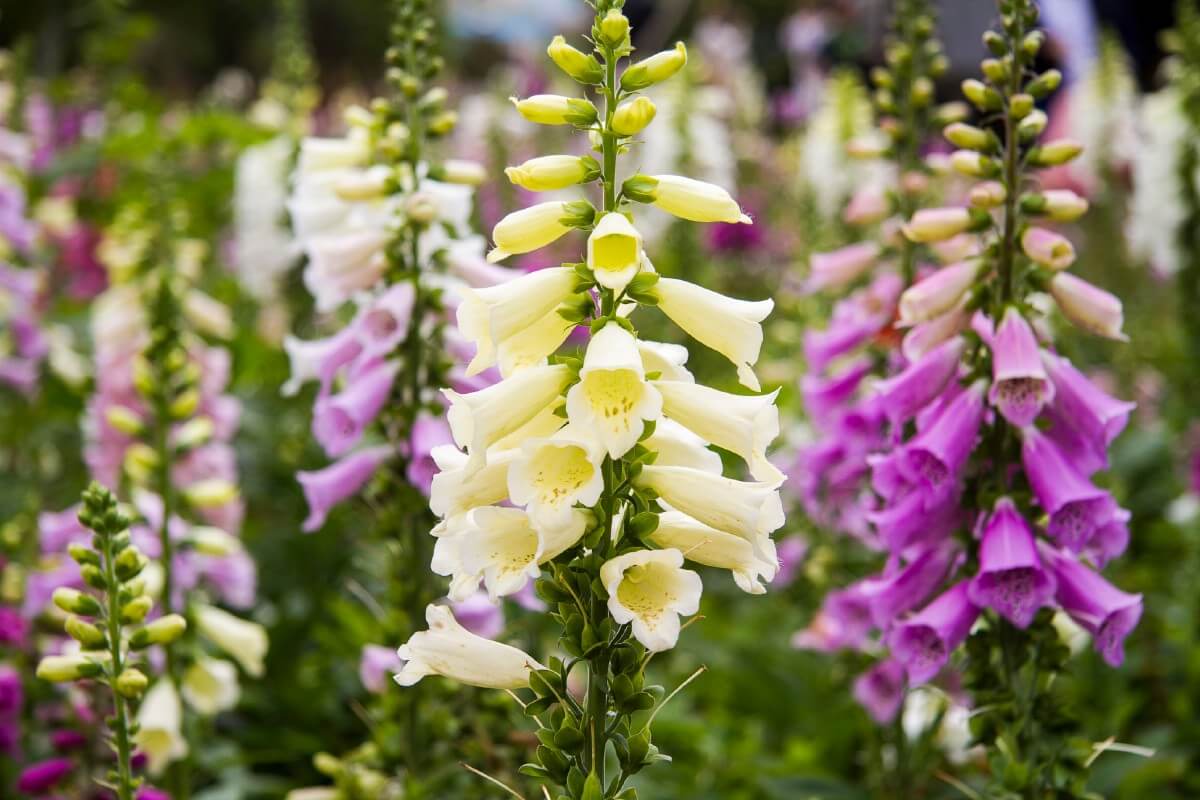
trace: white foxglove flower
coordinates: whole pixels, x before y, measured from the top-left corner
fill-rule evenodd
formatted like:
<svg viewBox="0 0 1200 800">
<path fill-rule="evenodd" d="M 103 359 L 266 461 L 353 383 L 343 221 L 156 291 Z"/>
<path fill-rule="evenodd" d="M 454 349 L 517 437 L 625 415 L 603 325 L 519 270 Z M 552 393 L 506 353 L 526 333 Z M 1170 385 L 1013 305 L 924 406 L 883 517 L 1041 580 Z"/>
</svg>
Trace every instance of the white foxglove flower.
<svg viewBox="0 0 1200 800">
<path fill-rule="evenodd" d="M 598 285 L 620 293 L 638 273 L 644 259 L 642 236 L 625 215 L 617 212 L 609 212 L 599 219 L 587 241 L 587 265 L 592 270 Z"/>
<path fill-rule="evenodd" d="M 575 324 L 566 321 L 558 312 L 557 307 L 521 331 L 500 343 L 497 349 L 498 369 L 503 377 L 507 377 L 524 368 L 544 364 L 549 356 L 555 353 L 575 328 Z"/>
<path fill-rule="evenodd" d="M 658 466 L 681 466 L 721 475 L 723 471 L 723 463 L 720 455 L 708 447 L 706 441 L 691 431 L 669 418 L 663 417 L 657 421 L 654 432 L 641 443 L 656 454 L 654 464 Z"/>
<path fill-rule="evenodd" d="M 670 650 L 677 642 L 681 627 L 680 617 L 697 613 L 703 586 L 699 574 L 682 568 L 684 557 L 677 549 L 660 550 L 638 550 L 618 556 L 604 563 L 600 570 L 601 579 L 609 595 L 608 608 L 614 620 L 620 624 L 631 624 L 633 636 L 651 652 Z"/>
<path fill-rule="evenodd" d="M 512 212 L 498 222 L 493 231 L 493 239 L 496 246 L 487 256 L 488 262 L 498 262 L 512 255 L 534 251 L 555 241 L 571 229 L 562 221 L 569 217 L 568 203 L 564 201 L 549 201 Z"/>
<path fill-rule="evenodd" d="M 432 447 L 431 456 L 440 471 L 432 477 L 430 493 L 430 508 L 440 518 L 454 517 L 477 507 L 496 504 L 508 498 L 508 473 L 511 465 L 521 453 L 515 449 L 490 452 L 486 465 L 471 474 L 467 473 L 468 456 L 449 444 Z"/>
<path fill-rule="evenodd" d="M 519 649 L 472 634 L 459 624 L 447 606 L 429 605 L 425 614 L 429 630 L 416 633 L 397 652 L 404 665 L 394 679 L 402 686 L 411 686 L 427 675 L 439 675 L 473 686 L 498 689 L 518 689 L 528 687 L 529 671 L 544 668 L 537 661 Z"/>
<path fill-rule="evenodd" d="M 571 369 L 564 365 L 548 365 L 524 369 L 492 386 L 469 394 L 460 394 L 449 389 L 441 390 L 451 404 L 447 417 L 455 443 L 468 451 L 469 459 L 466 467 L 468 475 L 486 464 L 488 449 L 505 437 L 518 430 L 554 404 L 571 379 Z"/>
<path fill-rule="evenodd" d="M 659 373 L 657 377 L 663 380 L 694 382 L 695 378 L 685 366 L 689 356 L 687 348 L 681 345 L 638 339 L 638 346 L 646 374 Z"/>
<path fill-rule="evenodd" d="M 352 128 L 346 137 L 306 137 L 301 142 L 297 170 L 300 175 L 306 175 L 317 172 L 350 168 L 364 165 L 370 155 L 369 138 L 365 130 L 358 128 Z"/>
<path fill-rule="evenodd" d="M 638 486 L 655 490 L 666 504 L 716 529 L 742 537 L 751 543 L 760 557 L 768 558 L 770 550 L 769 535 L 784 524 L 784 516 L 781 498 L 775 486 L 768 483 L 743 482 L 699 470 L 672 466 L 645 466 L 635 482 Z"/>
<path fill-rule="evenodd" d="M 573 269 L 565 267 L 538 270 L 506 283 L 483 289 L 463 291 L 464 298 L 457 311 L 458 328 L 466 339 L 476 345 L 477 351 L 467 370 L 468 375 L 474 375 L 495 364 L 497 356 L 497 347 L 514 336 L 523 335 L 530 327 L 552 314 L 557 317 L 556 308 L 571 295 L 578 278 Z M 558 317 L 558 323 L 570 330 L 565 320 Z"/>
<path fill-rule="evenodd" d="M 162 678 L 153 685 L 143 699 L 137 713 L 138 732 L 135 738 L 137 749 L 146 756 L 148 772 L 152 775 L 160 775 L 169 763 L 184 758 L 188 755 L 188 743 L 181 730 L 182 708 L 178 692 L 169 678 Z"/>
<path fill-rule="evenodd" d="M 726 190 L 719 186 L 690 178 L 672 175 L 658 175 L 653 177 L 656 183 L 653 193 L 655 206 L 675 216 L 686 220 L 699 222 L 752 223 L 751 218 L 742 212 L 738 204 Z"/>
<path fill-rule="evenodd" d="M 759 481 L 781 483 L 784 479 L 783 473 L 766 459 L 766 449 L 779 434 L 779 413 L 775 401 L 779 390 L 769 394 L 752 396 L 736 395 L 697 384 L 655 380 L 654 385 L 663 397 L 663 413 L 710 443 L 739 455 L 746 461 L 754 478 Z"/>
<path fill-rule="evenodd" d="M 240 691 L 236 666 L 230 662 L 205 656 L 199 656 L 184 673 L 181 686 L 181 693 L 184 700 L 201 715 L 210 716 L 235 707 L 240 695 Z"/>
<path fill-rule="evenodd" d="M 569 425 L 551 437 L 527 440 L 508 472 L 508 495 L 513 503 L 525 508 L 537 530 L 544 531 L 570 524 L 575 504 L 587 507 L 596 505 L 604 489 L 603 463 L 605 450 L 597 442 L 573 425 Z"/>
<path fill-rule="evenodd" d="M 1126 233 L 1134 254 L 1148 261 L 1163 274 L 1172 275 L 1178 272 L 1183 263 L 1184 255 L 1180 250 L 1178 233 L 1187 220 L 1186 185 L 1182 161 L 1187 143 L 1192 135 L 1190 124 L 1183 110 L 1183 101 L 1178 90 L 1170 87 L 1145 96 L 1139 109 L 1138 131 L 1141 144 L 1134 150 L 1133 179 L 1134 187 Z"/>
<path fill-rule="evenodd" d="M 657 529 L 647 538 L 660 548 L 673 548 L 682 552 L 687 560 L 715 568 L 730 570 L 737 586 L 749 594 L 763 594 L 766 590 L 763 583 L 772 581 L 779 569 L 774 542 L 769 542 L 765 558 L 756 553 L 752 544 L 745 539 L 713 528 L 677 511 L 668 511 L 659 515 Z"/>
<path fill-rule="evenodd" d="M 288 179 L 287 174 L 293 151 L 293 141 L 287 136 L 279 136 L 264 143 L 246 148 L 237 160 L 233 201 L 234 239 L 233 261 L 241 282 L 252 296 L 261 301 L 275 297 L 279 292 L 282 277 L 296 260 L 297 251 L 289 233 L 281 223 L 286 212 Z"/>
<path fill-rule="evenodd" d="M 268 646 L 267 633 L 261 625 L 242 619 L 216 607 L 200 604 L 194 608 L 194 617 L 198 632 L 217 647 L 236 660 L 247 673 L 254 677 L 261 677 L 264 671 L 264 661 Z"/>
<path fill-rule="evenodd" d="M 384 249 L 392 235 L 383 230 L 363 230 L 342 234 L 324 234 L 307 240 L 305 249 L 309 260 L 303 274 L 305 286 L 314 297 L 318 311 L 325 312 L 332 311 L 356 294 L 373 286 L 383 275 L 387 267 Z"/>
<path fill-rule="evenodd" d="M 660 278 L 652 290 L 659 302 L 659 308 L 693 338 L 728 358 L 737 367 L 739 383 L 757 392 L 761 388 L 752 368 L 759 356 L 763 338 L 761 323 L 771 312 L 774 304 L 772 300 L 754 302 L 735 299 L 680 279 Z"/>
<path fill-rule="evenodd" d="M 636 444 L 644 429 L 644 422 L 657 419 L 661 414 L 661 395 L 645 379 L 644 367 L 634 336 L 615 322 L 609 322 L 589 342 L 578 381 L 567 393 L 567 414 L 571 423 L 595 436 L 612 458 L 619 458 Z"/>
</svg>

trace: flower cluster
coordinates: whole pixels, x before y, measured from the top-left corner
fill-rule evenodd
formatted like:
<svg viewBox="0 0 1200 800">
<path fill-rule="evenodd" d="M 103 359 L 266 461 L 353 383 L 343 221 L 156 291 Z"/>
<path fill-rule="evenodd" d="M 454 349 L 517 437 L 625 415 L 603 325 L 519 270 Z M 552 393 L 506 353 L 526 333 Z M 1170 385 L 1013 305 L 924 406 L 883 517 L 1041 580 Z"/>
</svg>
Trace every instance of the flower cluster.
<svg viewBox="0 0 1200 800">
<path fill-rule="evenodd" d="M 587 131 L 597 156 L 539 156 L 507 171 L 512 181 L 535 191 L 550 191 L 597 183 L 601 202 L 552 200 L 512 213 L 495 226 L 490 261 L 539 250 L 575 230 L 588 233 L 584 262 L 540 269 L 495 288 L 470 292 L 458 309 L 459 329 L 477 349 L 467 373 L 498 367 L 503 380 L 477 392 L 446 389 L 454 445 L 438 448 L 430 504 L 439 517 L 432 568 L 451 579 L 450 597 L 464 597 L 482 583 L 493 597 L 511 596 L 537 577 L 536 591 L 550 606 L 567 659 L 550 658 L 546 667 L 521 650 L 466 632 L 443 606 L 428 606 L 429 630 L 417 633 L 400 649 L 402 686 L 437 674 L 481 687 L 534 690 L 529 715 L 554 707 L 553 727 L 544 730 L 536 760 L 523 773 L 563 787 L 571 798 L 616 797 L 630 776 L 658 758 L 647 727 L 633 728 L 630 716 L 655 705 L 655 689 L 643 685 L 649 656 L 676 646 L 684 617 L 697 612 L 702 588 L 699 575 L 683 567 L 686 560 L 728 570 L 744 591 L 760 593 L 778 570 L 771 534 L 785 521 L 777 488 L 784 477 L 765 457 L 779 424 L 774 394 L 733 394 L 698 384 L 686 367 L 687 349 L 641 338 L 632 320 L 641 307 L 657 308 L 696 340 L 732 361 L 742 386 L 761 390 L 753 369 L 762 343 L 761 324 L 773 303 L 735 300 L 683 280 L 662 278 L 653 269 L 633 220 L 638 205 L 651 204 L 681 219 L 703 222 L 751 223 L 725 189 L 682 176 L 634 174 L 619 180 L 617 162 L 651 121 L 655 108 L 640 92 L 675 75 L 687 63 L 684 44 L 618 69 L 632 50 L 621 0 L 598 1 L 590 54 L 555 36 L 547 54 L 569 77 L 594 90 L 602 105 L 578 97 L 540 95 L 513 101 L 526 120 Z M 741 457 L 753 481 L 725 477 L 721 459 L 710 444 Z M 588 666 L 587 697 L 577 703 L 566 688 L 571 672 L 582 663 Z M 588 333 L 582 358 L 558 352 L 580 326 Z M 622 774 L 605 781 L 608 746 L 615 748 Z"/>
<path fill-rule="evenodd" d="M 1031 71 L 1044 37 L 1034 27 L 1037 10 L 1022 0 L 1001 0 L 1003 31 L 984 36 L 993 56 L 982 63 L 986 81 L 966 80 L 963 92 L 988 123 L 987 128 L 954 123 L 944 133 L 959 149 L 951 159 L 957 171 L 980 181 L 970 193 L 972 207 L 919 210 L 902 231 L 910 241 L 935 244 L 974 230 L 982 235 L 982 251 L 919 280 L 899 297 L 899 324 L 924 345 L 895 376 L 877 385 L 877 404 L 889 422 L 890 447 L 870 457 L 872 486 L 881 506 L 867 516 L 889 559 L 883 572 L 828 596 L 816 626 L 840 646 L 869 648 L 873 631 L 891 656 L 861 680 L 857 693 L 881 720 L 894 716 L 907 683 L 920 684 L 935 678 L 977 624 L 982 629 L 969 648 L 969 686 L 993 699 L 1018 690 L 995 676 L 990 658 L 995 651 L 1020 667 L 1032 658 L 1040 671 L 1061 667 L 1043 647 L 1058 641 L 1046 609 L 1061 609 L 1095 637 L 1095 646 L 1110 665 L 1123 661 L 1122 642 L 1139 620 L 1142 599 L 1111 586 L 1095 571 L 1127 547 L 1129 515 L 1091 477 L 1107 466 L 1107 448 L 1124 427 L 1132 406 L 1107 395 L 1054 349 L 1044 292 L 1065 317 L 1086 331 L 1121 340 L 1121 302 L 1067 272 L 1075 256 L 1066 238 L 1036 223 L 1074 221 L 1086 211 L 1087 202 L 1065 190 L 1039 191 L 1032 182 L 1035 169 L 1062 165 L 1079 155 L 1080 146 L 1069 140 L 1039 141 L 1047 118 L 1034 104 L 1058 87 L 1059 73 Z M 987 726 L 1006 713 L 1019 715 L 1010 724 L 1053 710 L 1020 705 L 1016 710 L 989 710 Z M 1045 773 L 1029 774 L 1029 782 L 1047 780 Z"/>
</svg>

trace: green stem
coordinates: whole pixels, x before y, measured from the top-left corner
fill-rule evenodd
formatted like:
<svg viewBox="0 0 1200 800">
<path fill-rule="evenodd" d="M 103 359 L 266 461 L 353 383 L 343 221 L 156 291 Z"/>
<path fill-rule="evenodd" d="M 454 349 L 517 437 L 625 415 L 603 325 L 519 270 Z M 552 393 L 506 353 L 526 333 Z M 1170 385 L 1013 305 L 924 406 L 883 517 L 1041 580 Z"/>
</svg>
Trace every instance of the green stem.
<svg viewBox="0 0 1200 800">
<path fill-rule="evenodd" d="M 1004 162 L 1003 171 L 1006 194 L 1004 209 L 1004 224 L 998 268 L 1000 287 L 995 319 L 999 320 L 1005 306 L 1014 299 L 1015 287 L 1015 269 L 1017 254 L 1017 234 L 1019 222 L 1019 198 L 1021 183 L 1021 148 L 1016 121 L 1009 104 L 1013 96 L 1020 93 L 1022 86 L 1024 63 L 1022 44 L 1025 33 L 1022 25 L 1010 39 L 1013 61 L 1003 116 L 1004 130 Z"/>
<path fill-rule="evenodd" d="M 112 546 L 112 536 L 106 534 L 103 538 L 105 579 L 107 587 L 106 596 L 106 619 L 109 648 L 111 659 L 111 675 L 115 718 L 113 729 L 117 754 L 116 785 L 119 800 L 132 800 L 134 784 L 131 763 L 132 748 L 130 739 L 127 700 L 116 690 L 116 682 L 125 667 L 121 644 L 120 600 Z"/>
</svg>

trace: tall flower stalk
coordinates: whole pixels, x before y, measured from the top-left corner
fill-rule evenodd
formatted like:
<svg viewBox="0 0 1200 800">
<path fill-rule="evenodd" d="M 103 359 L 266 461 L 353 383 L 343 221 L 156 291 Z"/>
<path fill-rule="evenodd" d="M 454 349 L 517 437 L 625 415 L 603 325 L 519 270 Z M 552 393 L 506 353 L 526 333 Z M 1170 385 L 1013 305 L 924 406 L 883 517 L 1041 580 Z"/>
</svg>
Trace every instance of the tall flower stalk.
<svg viewBox="0 0 1200 800">
<path fill-rule="evenodd" d="M 1029 0 L 1000 0 L 1002 28 L 983 37 L 992 55 L 982 63 L 983 80 L 966 80 L 963 93 L 980 114 L 979 126 L 952 123 L 944 134 L 959 149 L 950 159 L 956 171 L 977 181 L 969 194 L 971 206 L 917 210 L 902 231 L 911 242 L 936 245 L 968 232 L 981 235 L 982 249 L 919 280 L 899 297 L 899 325 L 924 346 L 897 374 L 877 387 L 877 399 L 889 420 L 893 444 L 870 459 L 872 486 L 880 507 L 867 516 L 889 559 L 884 571 L 832 595 L 823 610 L 823 628 L 840 631 L 846 645 L 890 654 L 860 682 L 859 697 L 873 707 L 897 706 L 905 688 L 933 681 L 965 642 L 966 685 L 978 705 L 970 727 L 993 761 L 993 790 L 1038 797 L 1054 791 L 1082 794 L 1091 752 L 1070 739 L 1072 724 L 1052 688 L 1069 655 L 1053 623 L 1058 609 L 1094 636 L 1097 651 L 1114 667 L 1123 661 L 1123 641 L 1141 617 L 1141 598 L 1112 587 L 1096 571 L 1125 550 L 1129 515 L 1091 477 L 1107 466 L 1107 449 L 1126 424 L 1132 405 L 1109 397 L 1053 349 L 1052 320 L 1038 297 L 1047 293 L 1064 317 L 1089 333 L 1122 340 L 1120 300 L 1068 273 L 1075 251 L 1067 239 L 1044 225 L 1075 220 L 1087 211 L 1087 203 L 1067 190 L 1039 190 L 1037 171 L 1070 162 L 1082 149 L 1071 140 L 1042 140 L 1047 116 L 1035 106 L 1059 86 L 1060 74 L 1033 70 L 1045 36 L 1036 29 L 1037 9 Z"/>
<path fill-rule="evenodd" d="M 439 604 L 427 607 L 429 630 L 416 633 L 400 651 L 402 686 L 438 674 L 481 687 L 534 692 L 524 711 L 538 723 L 540 747 L 521 771 L 573 799 L 632 798 L 629 778 L 662 757 L 652 742 L 650 723 L 664 701 L 661 688 L 648 685 L 644 671 L 654 654 L 676 646 L 684 617 L 697 613 L 702 586 L 698 574 L 683 568 L 684 560 L 727 569 L 742 589 L 759 594 L 778 568 L 770 534 L 783 524 L 779 473 L 764 452 L 779 430 L 774 395 L 731 394 L 697 384 L 685 367 L 686 349 L 640 338 L 632 317 L 643 307 L 657 308 L 697 340 L 731 360 L 744 387 L 760 391 L 753 370 L 772 303 L 734 300 L 682 280 L 661 278 L 654 272 L 633 219 L 642 203 L 695 222 L 751 222 L 723 188 L 679 176 L 619 175 L 620 157 L 632 150 L 655 110 L 640 92 L 675 75 L 687 62 L 684 45 L 623 66 L 632 49 L 622 0 L 599 0 L 591 34 L 592 52 L 583 52 L 556 36 L 547 54 L 569 77 L 592 90 L 597 100 L 542 94 L 514 101 L 524 118 L 543 125 L 568 125 L 586 133 L 597 157 L 558 155 L 535 158 L 507 171 L 515 183 L 538 192 L 593 184 L 597 201 L 547 201 L 509 215 L 494 229 L 491 261 L 537 250 L 576 230 L 588 233 L 585 261 L 535 271 L 498 288 L 471 293 L 458 310 L 459 329 L 477 346 L 472 372 L 498 365 L 503 381 L 471 394 L 445 389 L 456 450 L 442 452 L 430 502 L 440 517 L 432 567 L 451 578 L 450 598 L 472 592 L 482 582 L 493 597 L 515 594 L 537 576 L 536 589 L 562 630 L 559 645 L 566 656 L 539 662 L 519 649 L 470 634 Z M 740 456 L 754 481 L 728 478 L 711 443 Z M 580 324 L 589 332 L 582 358 L 558 350 Z M 580 666 L 588 673 L 582 698 L 573 693 Z M 606 768 L 611 753 L 619 766 L 615 773 Z"/>
<path fill-rule="evenodd" d="M 120 512 L 112 492 L 95 483 L 84 494 L 78 521 L 94 533 L 90 547 L 73 544 L 70 555 L 80 566 L 87 590 L 60 588 L 54 592 L 54 604 L 67 614 L 65 630 L 81 647 L 77 654 L 43 657 L 36 674 L 45 681 L 62 682 L 94 680 L 106 686 L 111 694 L 113 712 L 109 724 L 116 763 L 105 784 L 122 800 L 132 800 L 141 782 L 133 773 L 133 753 L 142 727 L 133 719 L 133 706 L 144 699 L 149 683 L 144 662 L 136 654 L 153 645 L 168 646 L 186 631 L 186 621 L 179 614 L 167 614 L 145 623 L 153 604 L 141 575 L 149 562 L 133 543 L 129 531 L 131 520 Z"/>
</svg>

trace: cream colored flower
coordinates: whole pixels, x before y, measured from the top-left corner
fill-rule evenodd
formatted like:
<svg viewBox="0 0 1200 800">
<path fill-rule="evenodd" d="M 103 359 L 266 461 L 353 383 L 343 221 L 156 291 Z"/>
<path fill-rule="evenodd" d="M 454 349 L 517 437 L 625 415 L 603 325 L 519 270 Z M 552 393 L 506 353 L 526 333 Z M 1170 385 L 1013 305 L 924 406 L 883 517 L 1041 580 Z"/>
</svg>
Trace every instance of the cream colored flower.
<svg viewBox="0 0 1200 800">
<path fill-rule="evenodd" d="M 135 738 L 136 748 L 146 756 L 148 772 L 152 775 L 160 775 L 169 763 L 184 758 L 188 755 L 188 743 L 181 730 L 182 708 L 179 696 L 173 683 L 168 678 L 162 678 L 153 685 L 143 699 L 137 713 L 138 731 Z"/>
<path fill-rule="evenodd" d="M 216 607 L 200 604 L 194 608 L 194 617 L 199 633 L 238 662 L 247 673 L 254 677 L 261 677 L 264 671 L 264 660 L 268 647 L 267 633 L 261 625 L 242 619 Z"/>
<path fill-rule="evenodd" d="M 755 480 L 778 484 L 784 480 L 784 474 L 766 459 L 766 449 L 779 433 L 779 413 L 775 401 L 778 391 L 763 395 L 750 396 L 727 393 L 698 384 L 655 380 L 654 385 L 663 397 L 663 413 L 698 435 L 703 440 L 741 456 L 746 461 Z"/>
<path fill-rule="evenodd" d="M 232 708 L 236 705 L 240 696 L 240 692 L 236 667 L 231 662 L 200 655 L 184 673 L 181 688 L 181 693 L 185 701 L 201 715 L 210 716 Z"/>
<path fill-rule="evenodd" d="M 569 425 L 551 437 L 527 440 L 508 472 L 508 494 L 513 503 L 525 508 L 537 530 L 544 531 L 570 524 L 575 505 L 590 507 L 598 502 L 604 488 L 603 471 L 604 451 L 597 441 L 573 425 Z"/>
<path fill-rule="evenodd" d="M 765 556 L 757 554 L 753 545 L 744 538 L 717 530 L 677 511 L 668 511 L 659 515 L 657 529 L 647 538 L 658 547 L 680 550 L 688 560 L 711 567 L 730 570 L 738 587 L 749 594 L 762 594 L 766 591 L 763 583 L 773 580 L 778 570 L 778 565 L 774 542 L 768 542 Z"/>
<path fill-rule="evenodd" d="M 644 429 L 644 422 L 657 419 L 661 414 L 661 397 L 656 389 L 646 381 L 642 360 L 635 337 L 615 322 L 610 322 L 593 337 L 589 344 L 579 376 L 580 380 L 567 393 L 567 418 L 579 429 L 595 436 L 612 458 L 619 458 L 636 444 Z"/>
<path fill-rule="evenodd" d="M 624 289 L 640 270 L 644 257 L 642 236 L 625 215 L 612 211 L 599 219 L 587 241 L 587 265 L 592 270 L 599 285 L 619 293 Z"/>
<path fill-rule="evenodd" d="M 699 574 L 682 568 L 684 558 L 678 549 L 660 550 L 638 550 L 618 556 L 604 563 L 601 569 L 601 579 L 609 595 L 608 608 L 614 620 L 620 624 L 631 624 L 634 637 L 651 652 L 670 650 L 677 642 L 681 627 L 679 618 L 697 613 L 703 586 Z"/>
<path fill-rule="evenodd" d="M 498 689 L 518 689 L 528 687 L 529 671 L 544 668 L 537 661 L 519 649 L 472 634 L 459 624 L 447 606 L 429 605 L 426 612 L 429 630 L 416 633 L 397 652 L 404 665 L 394 679 L 402 686 L 411 686 L 427 675 L 439 675 L 473 686 Z"/>
</svg>

